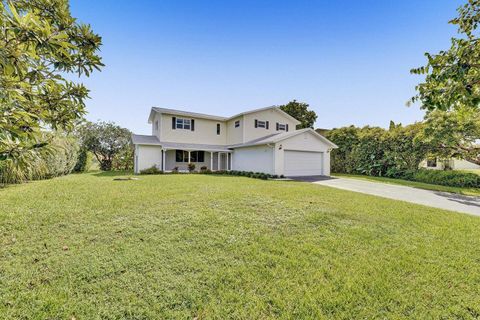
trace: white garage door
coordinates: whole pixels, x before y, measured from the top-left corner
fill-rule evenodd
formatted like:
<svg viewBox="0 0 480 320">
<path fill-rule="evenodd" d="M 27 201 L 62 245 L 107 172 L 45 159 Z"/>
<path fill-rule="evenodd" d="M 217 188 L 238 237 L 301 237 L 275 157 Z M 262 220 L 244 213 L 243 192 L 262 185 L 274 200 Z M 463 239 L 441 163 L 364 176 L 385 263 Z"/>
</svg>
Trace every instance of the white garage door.
<svg viewBox="0 0 480 320">
<path fill-rule="evenodd" d="M 323 175 L 323 152 L 291 151 L 286 150 L 284 153 L 284 176 L 298 176 L 319 175 Z"/>
</svg>

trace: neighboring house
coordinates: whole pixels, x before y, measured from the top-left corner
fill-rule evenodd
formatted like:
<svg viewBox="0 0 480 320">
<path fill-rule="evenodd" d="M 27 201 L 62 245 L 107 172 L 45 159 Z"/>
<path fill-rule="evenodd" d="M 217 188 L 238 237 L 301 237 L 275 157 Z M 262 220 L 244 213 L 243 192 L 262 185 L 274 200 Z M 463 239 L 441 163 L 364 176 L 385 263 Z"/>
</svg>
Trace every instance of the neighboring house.
<svg viewBox="0 0 480 320">
<path fill-rule="evenodd" d="M 433 157 L 425 160 L 420 163 L 420 167 L 423 168 L 435 170 L 443 170 L 447 169 L 458 170 L 465 170 L 480 169 L 480 166 L 466 160 L 453 158 L 447 159 L 442 159 Z"/>
<path fill-rule="evenodd" d="M 187 170 L 189 163 L 194 163 L 197 170 L 205 166 L 212 171 L 227 170 L 250 171 L 289 176 L 322 175 L 330 175 L 330 151 L 337 146 L 311 129 L 295 130 L 300 122 L 276 107 L 269 107 L 241 113 L 232 117 L 223 117 L 169 109 L 153 107 L 147 122 L 152 125 L 152 135 L 132 135 L 132 141 L 135 147 L 134 169 L 135 173 L 154 166 L 163 171 L 172 171 L 175 167 L 182 171 Z"/>
</svg>

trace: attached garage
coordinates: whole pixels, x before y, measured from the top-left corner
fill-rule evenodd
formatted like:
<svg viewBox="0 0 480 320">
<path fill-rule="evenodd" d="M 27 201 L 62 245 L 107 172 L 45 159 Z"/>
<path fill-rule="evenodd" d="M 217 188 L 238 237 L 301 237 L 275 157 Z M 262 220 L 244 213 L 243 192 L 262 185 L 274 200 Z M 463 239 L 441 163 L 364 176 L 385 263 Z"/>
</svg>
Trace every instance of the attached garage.
<svg viewBox="0 0 480 320">
<path fill-rule="evenodd" d="M 324 137 L 317 133 L 311 129 L 301 129 L 296 131 L 277 134 L 243 144 L 232 146 L 229 147 L 234 150 L 233 157 L 233 170 L 248 171 L 271 173 L 288 177 L 321 175 L 330 176 L 330 151 L 338 147 Z"/>
<path fill-rule="evenodd" d="M 284 153 L 284 176 L 298 176 L 323 175 L 325 174 L 324 167 L 324 153 L 322 152 L 305 151 L 285 150 Z"/>
</svg>

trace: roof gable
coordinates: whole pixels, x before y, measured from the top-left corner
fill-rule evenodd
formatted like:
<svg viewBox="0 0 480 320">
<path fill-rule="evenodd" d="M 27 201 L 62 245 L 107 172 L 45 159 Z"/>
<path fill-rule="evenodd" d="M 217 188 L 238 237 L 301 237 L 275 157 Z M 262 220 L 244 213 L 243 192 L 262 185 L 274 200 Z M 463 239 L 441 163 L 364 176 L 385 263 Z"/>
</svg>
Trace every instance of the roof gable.
<svg viewBox="0 0 480 320">
<path fill-rule="evenodd" d="M 232 148 L 236 148 L 268 144 L 280 142 L 296 136 L 303 133 L 307 133 L 311 134 L 315 137 L 328 145 L 333 148 L 338 148 L 338 146 L 310 128 L 296 130 L 295 131 L 276 134 L 271 135 L 257 139 L 241 144 L 231 146 Z"/>
<path fill-rule="evenodd" d="M 154 113 L 170 114 L 177 115 L 186 116 L 196 118 L 213 120 L 218 121 L 228 121 L 241 116 L 254 113 L 272 109 L 280 113 L 285 117 L 298 124 L 301 122 L 294 118 L 276 106 L 271 106 L 269 107 L 262 108 L 246 111 L 236 115 L 229 117 L 225 117 L 205 114 L 186 111 L 173 109 L 156 107 L 152 107 L 150 113 L 148 120 L 148 123 L 152 123 L 154 115 Z"/>
</svg>

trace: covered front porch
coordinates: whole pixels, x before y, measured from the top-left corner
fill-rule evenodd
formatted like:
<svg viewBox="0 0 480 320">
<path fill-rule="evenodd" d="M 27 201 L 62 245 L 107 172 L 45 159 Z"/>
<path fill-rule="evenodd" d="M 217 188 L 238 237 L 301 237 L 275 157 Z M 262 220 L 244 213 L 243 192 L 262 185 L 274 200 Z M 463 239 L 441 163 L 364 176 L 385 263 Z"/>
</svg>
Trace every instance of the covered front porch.
<svg viewBox="0 0 480 320">
<path fill-rule="evenodd" d="M 195 171 L 200 171 L 202 167 L 212 171 L 226 171 L 231 170 L 233 162 L 233 154 L 231 150 L 219 150 L 188 148 L 169 148 L 163 147 L 161 153 L 162 160 L 161 163 L 161 171 L 170 172 L 175 170 L 188 172 L 188 167 L 191 162 L 195 165 Z"/>
</svg>

